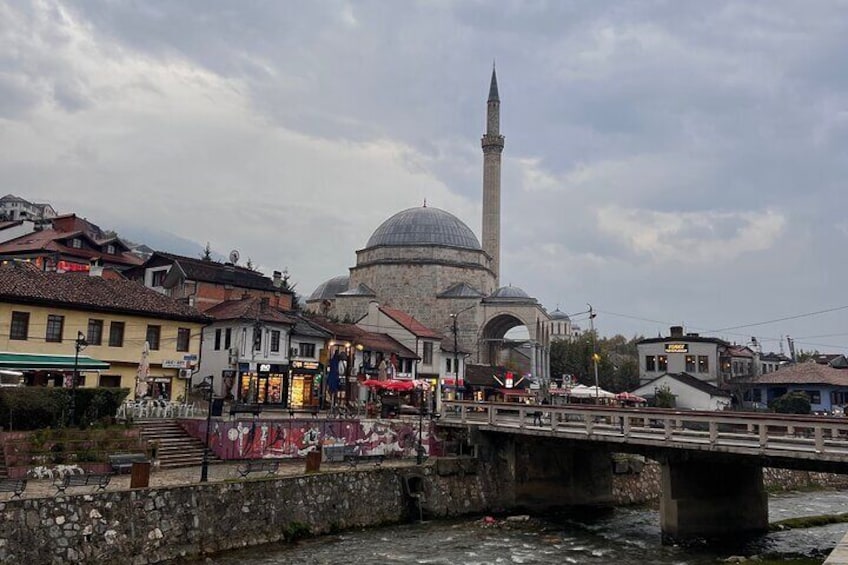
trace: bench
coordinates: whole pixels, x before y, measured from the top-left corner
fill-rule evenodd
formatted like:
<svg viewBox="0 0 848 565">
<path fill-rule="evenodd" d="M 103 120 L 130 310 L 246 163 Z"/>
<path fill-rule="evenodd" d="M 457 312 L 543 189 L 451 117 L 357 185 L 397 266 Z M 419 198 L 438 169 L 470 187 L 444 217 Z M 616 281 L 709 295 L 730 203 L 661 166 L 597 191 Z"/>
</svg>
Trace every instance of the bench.
<svg viewBox="0 0 848 565">
<path fill-rule="evenodd" d="M 322 447 L 322 450 L 324 461 L 328 463 L 339 463 L 345 461 L 345 455 L 352 454 L 350 447 L 343 445 L 327 445 Z"/>
<path fill-rule="evenodd" d="M 0 492 L 6 492 L 13 493 L 12 498 L 20 498 L 26 487 L 27 483 L 27 479 L 18 479 L 6 478 L 4 479 L 0 479 Z"/>
<path fill-rule="evenodd" d="M 275 475 L 278 470 L 280 464 L 279 460 L 273 459 L 258 459 L 246 461 L 237 467 L 237 470 L 241 478 L 246 478 L 250 473 L 257 472 L 264 472 L 268 476 Z"/>
<path fill-rule="evenodd" d="M 231 418 L 240 413 L 249 413 L 256 417 L 260 415 L 262 411 L 262 406 L 259 404 L 232 404 L 229 410 L 229 414 Z"/>
<path fill-rule="evenodd" d="M 380 467 L 385 459 L 385 455 L 381 454 L 369 455 L 365 455 L 353 453 L 346 453 L 344 456 L 344 461 L 352 468 L 356 468 L 360 462 L 367 462 L 369 461 L 374 463 L 375 467 Z"/>
<path fill-rule="evenodd" d="M 132 469 L 132 464 L 138 462 L 148 462 L 147 456 L 143 453 L 122 453 L 120 454 L 112 454 L 107 457 L 114 473 L 119 474 L 123 472 L 128 472 Z"/>
<path fill-rule="evenodd" d="M 111 474 L 87 473 L 83 474 L 67 474 L 61 477 L 55 479 L 53 484 L 57 489 L 57 495 L 61 493 L 64 494 L 66 489 L 70 487 L 97 486 L 96 491 L 105 491 L 106 486 L 110 483 L 111 478 Z"/>
</svg>

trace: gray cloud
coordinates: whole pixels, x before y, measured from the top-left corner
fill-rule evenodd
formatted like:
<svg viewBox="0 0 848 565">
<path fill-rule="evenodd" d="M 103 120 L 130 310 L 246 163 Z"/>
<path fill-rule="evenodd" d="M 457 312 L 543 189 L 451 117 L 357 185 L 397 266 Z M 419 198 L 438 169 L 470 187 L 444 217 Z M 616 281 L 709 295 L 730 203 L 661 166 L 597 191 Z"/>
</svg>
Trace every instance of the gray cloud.
<svg viewBox="0 0 848 565">
<path fill-rule="evenodd" d="M 522 286 L 549 306 L 576 312 L 588 301 L 604 313 L 597 319 L 601 332 L 652 333 L 665 328 L 647 319 L 711 329 L 841 305 L 846 241 L 844 179 L 848 177 L 848 80 L 842 62 L 848 54 L 848 18 L 839 2 L 740 1 L 700 3 L 632 2 L 283 2 L 125 3 L 47 0 L 0 7 L 0 121 L 0 171 L 9 192 L 44 199 L 118 229 L 140 224 L 226 251 L 234 247 L 268 269 L 287 266 L 303 292 L 346 270 L 374 228 L 390 214 L 424 200 L 458 214 L 479 234 L 482 132 L 491 61 L 497 59 L 505 136 L 503 203 L 503 279 Z M 765 337 L 841 333 L 841 318 L 822 316 L 761 329 Z M 844 338 L 823 344 L 846 350 Z"/>
</svg>

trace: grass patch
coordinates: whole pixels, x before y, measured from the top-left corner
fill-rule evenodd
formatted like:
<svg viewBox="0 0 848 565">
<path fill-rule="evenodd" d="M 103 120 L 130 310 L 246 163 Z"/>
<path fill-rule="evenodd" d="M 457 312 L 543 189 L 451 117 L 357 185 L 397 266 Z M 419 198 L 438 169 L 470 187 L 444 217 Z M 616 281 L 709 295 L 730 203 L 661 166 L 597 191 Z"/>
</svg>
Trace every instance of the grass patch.
<svg viewBox="0 0 848 565">
<path fill-rule="evenodd" d="M 840 514 L 812 516 L 796 518 L 792 518 L 771 523 L 769 526 L 770 531 L 776 531 L 803 528 L 819 527 L 839 523 L 844 523 L 848 522 L 848 513 Z"/>
</svg>

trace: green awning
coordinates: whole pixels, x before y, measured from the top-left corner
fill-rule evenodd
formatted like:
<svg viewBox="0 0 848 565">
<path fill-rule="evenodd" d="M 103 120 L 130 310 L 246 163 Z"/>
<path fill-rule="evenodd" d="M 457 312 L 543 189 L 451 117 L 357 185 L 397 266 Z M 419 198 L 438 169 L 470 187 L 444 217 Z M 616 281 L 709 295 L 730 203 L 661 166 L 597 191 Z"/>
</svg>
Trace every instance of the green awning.
<svg viewBox="0 0 848 565">
<path fill-rule="evenodd" d="M 53 355 L 12 353 L 2 352 L 0 356 L 0 368 L 13 369 L 24 371 L 43 370 L 74 370 L 75 366 L 79 370 L 89 370 L 106 369 L 110 367 L 109 363 L 97 360 L 87 356 L 80 355 L 75 363 L 75 355 Z"/>
</svg>

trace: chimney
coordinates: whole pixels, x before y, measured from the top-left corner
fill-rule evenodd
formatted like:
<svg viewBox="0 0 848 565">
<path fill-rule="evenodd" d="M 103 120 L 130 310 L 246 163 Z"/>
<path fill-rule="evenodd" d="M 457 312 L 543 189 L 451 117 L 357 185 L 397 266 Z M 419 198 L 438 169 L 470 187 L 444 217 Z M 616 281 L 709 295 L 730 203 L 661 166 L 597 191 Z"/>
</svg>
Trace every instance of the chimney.
<svg viewBox="0 0 848 565">
<path fill-rule="evenodd" d="M 274 270 L 276 271 L 273 271 L 273 286 L 279 289 L 282 285 L 282 273 L 279 271 Z"/>
<path fill-rule="evenodd" d="M 683 328 L 683 326 L 671 326 L 670 329 L 670 337 L 675 338 L 680 338 L 684 337 Z"/>
<path fill-rule="evenodd" d="M 103 273 L 103 266 L 92 264 L 89 269 L 89 275 L 92 277 L 102 277 Z"/>
</svg>

